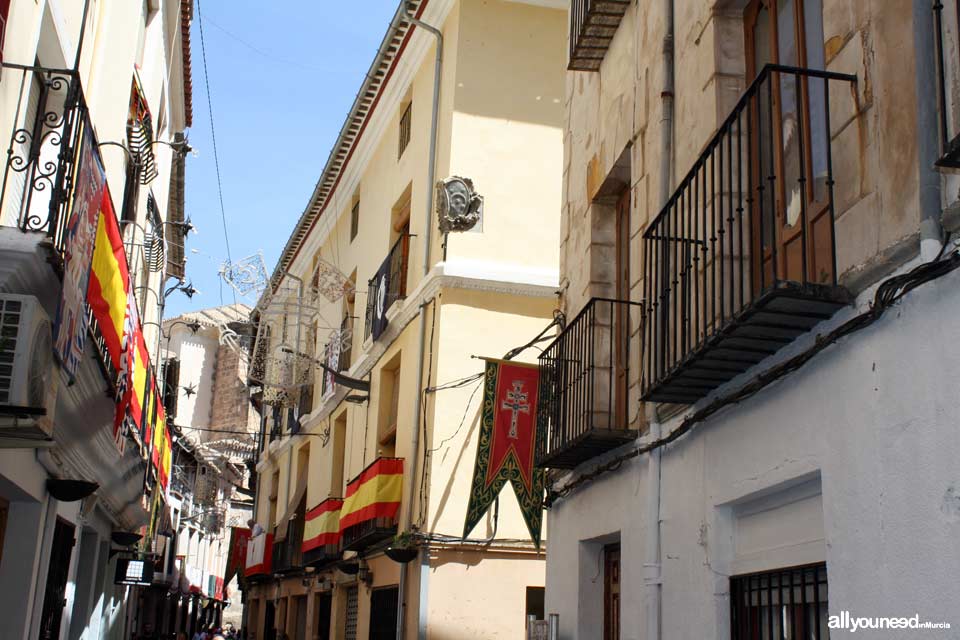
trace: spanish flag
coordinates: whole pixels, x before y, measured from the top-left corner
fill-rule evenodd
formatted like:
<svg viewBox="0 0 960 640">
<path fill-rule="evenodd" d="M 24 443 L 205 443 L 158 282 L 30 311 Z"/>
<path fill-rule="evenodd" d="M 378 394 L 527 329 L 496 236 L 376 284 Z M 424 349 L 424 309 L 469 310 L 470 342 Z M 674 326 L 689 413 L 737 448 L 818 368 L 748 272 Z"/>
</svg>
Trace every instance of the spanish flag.
<svg viewBox="0 0 960 640">
<path fill-rule="evenodd" d="M 149 439 L 152 426 L 153 410 L 152 403 L 156 402 L 155 386 L 153 373 L 150 369 L 149 356 L 140 325 L 136 324 L 131 342 L 131 350 L 132 371 L 131 378 L 132 392 L 130 401 L 132 418 L 140 430 L 145 442 Z"/>
<path fill-rule="evenodd" d="M 116 370 L 121 371 L 122 342 L 127 311 L 128 293 L 130 284 L 129 275 L 122 238 L 109 193 L 109 188 L 105 186 L 97 226 L 96 237 L 87 292 L 87 300 L 98 323 L 110 357 Z"/>
<path fill-rule="evenodd" d="M 166 424 L 164 408 L 161 403 L 156 403 L 155 408 L 156 414 L 156 418 L 153 431 L 151 461 L 153 465 L 159 469 L 161 465 L 162 455 L 162 451 L 166 441 Z M 154 386 L 152 395 L 156 398 L 156 389 Z"/>
<path fill-rule="evenodd" d="M 164 445 L 162 451 L 158 473 L 161 487 L 166 491 L 169 485 L 169 481 L 172 467 L 172 438 L 169 430 L 164 422 Z"/>
<path fill-rule="evenodd" d="M 348 484 L 340 515 L 340 532 L 359 523 L 378 518 L 396 518 L 402 497 L 403 467 L 403 459 L 395 458 L 378 458 L 356 478 Z"/>
<path fill-rule="evenodd" d="M 338 498 L 328 498 L 306 513 L 302 552 L 308 552 L 326 546 L 336 546 L 340 539 L 340 517 L 343 500 Z"/>
</svg>

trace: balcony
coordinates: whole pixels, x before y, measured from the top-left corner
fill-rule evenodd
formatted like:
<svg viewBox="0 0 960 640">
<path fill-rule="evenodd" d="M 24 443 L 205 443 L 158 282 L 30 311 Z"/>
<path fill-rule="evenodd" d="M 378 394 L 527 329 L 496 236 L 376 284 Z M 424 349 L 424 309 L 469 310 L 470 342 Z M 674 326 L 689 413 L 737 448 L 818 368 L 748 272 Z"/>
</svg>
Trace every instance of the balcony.
<svg viewBox="0 0 960 640">
<path fill-rule="evenodd" d="M 366 310 L 365 335 L 365 340 L 371 336 L 377 340 L 387 324 L 386 313 L 397 300 L 405 298 L 409 255 L 409 234 L 402 234 L 391 248 L 386 258 L 375 276 L 368 281 L 368 290 Z"/>
<path fill-rule="evenodd" d="M 359 475 L 348 483 L 344 500 L 340 511 L 341 549 L 359 551 L 394 537 L 397 532 L 397 517 L 402 496 L 403 459 L 397 458 L 380 457 L 363 470 Z"/>
<path fill-rule="evenodd" d="M 539 357 L 540 369 L 539 405 L 537 417 L 537 438 L 535 456 L 537 465 L 546 468 L 572 468 L 589 459 L 633 440 L 638 433 L 629 426 L 628 396 L 630 384 L 631 340 L 638 338 L 630 327 L 638 327 L 642 308 L 640 303 L 593 297 Z"/>
<path fill-rule="evenodd" d="M 690 404 L 770 356 L 850 302 L 850 297 L 837 281 L 830 115 L 830 96 L 850 95 L 847 85 L 856 82 L 856 76 L 769 65 L 753 81 L 661 211 L 644 233 L 644 297 L 647 301 L 644 321 L 643 400 Z"/>
<path fill-rule="evenodd" d="M 397 521 L 395 517 L 385 517 L 366 520 L 356 525 L 346 528 L 342 534 L 341 549 L 346 550 L 362 550 L 385 540 L 391 539 L 397 534 Z"/>
<path fill-rule="evenodd" d="M 302 513 L 288 523 L 285 539 L 273 542 L 272 559 L 272 573 L 284 573 L 298 570 L 304 566 L 302 550 L 304 526 L 304 519 Z"/>
<path fill-rule="evenodd" d="M 568 70 L 595 71 L 599 69 L 608 48 L 627 9 L 631 4 L 630 0 L 573 0 L 570 13 L 569 61 Z"/>
<path fill-rule="evenodd" d="M 62 281 L 67 238 L 67 223 L 75 193 L 80 156 L 79 151 L 85 136 L 89 135 L 98 158 L 99 149 L 89 118 L 79 77 L 74 71 L 6 63 L 1 63 L 4 84 L 17 93 L 12 131 L 0 176 L 0 225 L 13 227 L 44 238 L 44 243 L 53 251 L 42 254 L 43 262 L 49 262 Z M 91 310 L 86 307 L 88 328 L 104 379 L 113 392 L 117 375 L 107 351 L 99 325 Z M 8 269 L 16 272 L 15 256 L 11 253 L 8 257 Z"/>
</svg>

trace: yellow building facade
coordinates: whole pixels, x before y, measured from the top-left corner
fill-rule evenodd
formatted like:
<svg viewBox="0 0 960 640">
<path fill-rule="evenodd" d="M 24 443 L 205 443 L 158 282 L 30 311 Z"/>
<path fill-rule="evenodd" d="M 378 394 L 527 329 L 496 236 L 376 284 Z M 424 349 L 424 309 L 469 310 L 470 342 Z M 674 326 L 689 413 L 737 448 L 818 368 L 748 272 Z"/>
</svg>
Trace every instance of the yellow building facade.
<svg viewBox="0 0 960 640">
<path fill-rule="evenodd" d="M 288 638 L 520 638 L 527 614 L 542 615 L 545 555 L 532 544 L 514 494 L 506 489 L 482 522 L 464 540 L 463 530 L 480 427 L 482 362 L 474 356 L 501 357 L 552 323 L 558 286 L 566 13 L 564 3 L 497 0 L 422 0 L 401 3 L 314 191 L 285 248 L 268 289 L 256 311 L 258 356 L 275 368 L 253 366 L 252 383 L 262 385 L 265 416 L 254 529 L 247 557 L 247 628 L 251 639 Z M 467 232 L 443 232 L 438 223 L 436 182 L 457 176 L 469 179 L 482 200 L 477 223 Z M 385 555 L 388 547 L 412 550 L 413 559 L 403 564 Z M 536 351 L 528 348 L 515 359 L 535 362 Z"/>
</svg>

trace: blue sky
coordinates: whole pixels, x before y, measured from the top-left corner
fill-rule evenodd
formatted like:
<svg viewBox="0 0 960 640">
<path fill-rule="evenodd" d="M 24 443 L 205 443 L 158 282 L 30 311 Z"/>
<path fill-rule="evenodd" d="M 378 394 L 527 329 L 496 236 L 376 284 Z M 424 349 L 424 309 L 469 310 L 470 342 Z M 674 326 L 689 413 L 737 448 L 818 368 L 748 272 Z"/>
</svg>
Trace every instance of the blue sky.
<svg viewBox="0 0 960 640">
<path fill-rule="evenodd" d="M 201 16 L 231 257 L 236 261 L 262 250 L 268 271 L 272 270 L 280 251 L 312 192 L 336 136 L 396 8 L 398 0 L 351 0 L 342 3 L 325 0 L 200 0 L 196 2 L 192 33 L 193 87 L 193 126 L 189 131 L 190 144 L 199 152 L 198 157 L 188 156 L 186 170 L 186 212 L 199 231 L 187 239 L 187 277 L 201 293 L 191 299 L 174 292 L 167 301 L 166 316 L 233 302 L 232 289 L 219 281 L 218 272 L 227 255 L 219 203 L 200 35 Z"/>
</svg>

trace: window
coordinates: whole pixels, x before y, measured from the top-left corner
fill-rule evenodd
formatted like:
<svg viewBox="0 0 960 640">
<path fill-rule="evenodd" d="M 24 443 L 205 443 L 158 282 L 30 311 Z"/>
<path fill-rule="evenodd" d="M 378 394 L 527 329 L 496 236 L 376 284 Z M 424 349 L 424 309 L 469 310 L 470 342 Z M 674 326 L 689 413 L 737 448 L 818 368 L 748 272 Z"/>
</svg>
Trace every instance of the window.
<svg viewBox="0 0 960 640">
<path fill-rule="evenodd" d="M 176 416 L 179 384 L 180 364 L 179 360 L 173 358 L 169 358 L 163 362 L 163 404 L 168 422 L 173 420 Z"/>
<path fill-rule="evenodd" d="M 332 497 L 339 497 L 344 495 L 344 476 L 345 454 L 345 447 L 347 424 L 347 414 L 345 410 L 335 419 L 332 436 L 333 440 L 333 462 L 331 468 L 331 488 L 329 494 Z"/>
<path fill-rule="evenodd" d="M 359 200 L 356 200 L 353 205 L 351 210 L 350 233 L 350 241 L 352 242 L 355 238 L 358 232 L 360 209 L 360 204 Z"/>
<path fill-rule="evenodd" d="M 381 457 L 393 457 L 395 453 L 395 447 L 397 435 L 399 408 L 400 374 L 401 366 L 400 354 L 398 353 L 385 365 L 380 374 L 379 412 L 378 431 L 378 452 Z"/>
<path fill-rule="evenodd" d="M 807 638 L 819 640 L 829 638 L 828 619 L 828 586 L 826 565 L 821 563 L 802 567 L 764 572 L 730 578 L 731 640 L 772 640 L 776 638 Z"/>
<path fill-rule="evenodd" d="M 604 605 L 603 609 L 604 621 L 604 640 L 619 640 L 620 636 L 620 543 L 605 546 L 603 550 L 604 576 Z"/>
<path fill-rule="evenodd" d="M 399 140 L 398 159 L 401 158 L 410 141 L 411 135 L 412 102 L 408 102 L 399 120 Z"/>
<path fill-rule="evenodd" d="M 803 235 L 809 235 L 828 207 L 828 150 L 824 127 L 810 125 L 824 121 L 826 104 L 825 83 L 787 76 L 776 76 L 773 92 L 773 118 L 754 118 L 751 124 L 753 145 L 758 146 L 760 140 L 776 139 L 776 207 L 763 207 L 757 202 L 758 237 L 762 237 L 763 246 L 756 249 L 765 256 L 756 268 L 766 271 L 765 276 L 771 279 L 773 269 L 787 273 L 799 263 L 797 247 L 803 244 Z M 825 61 L 821 0 L 754 0 L 745 9 L 744 18 L 747 79 L 752 79 L 769 63 L 823 70 Z M 815 254 L 818 249 L 817 243 L 809 242 L 807 260 L 821 264 L 826 258 Z M 752 167 L 755 182 L 760 179 L 760 165 Z M 759 228 L 775 230 L 773 234 L 760 234 Z M 772 265 L 774 257 L 782 264 Z M 806 230 L 800 218 L 806 218 Z"/>
<path fill-rule="evenodd" d="M 525 616 L 534 615 L 538 621 L 545 619 L 545 587 L 526 586 L 525 611 Z"/>
</svg>

